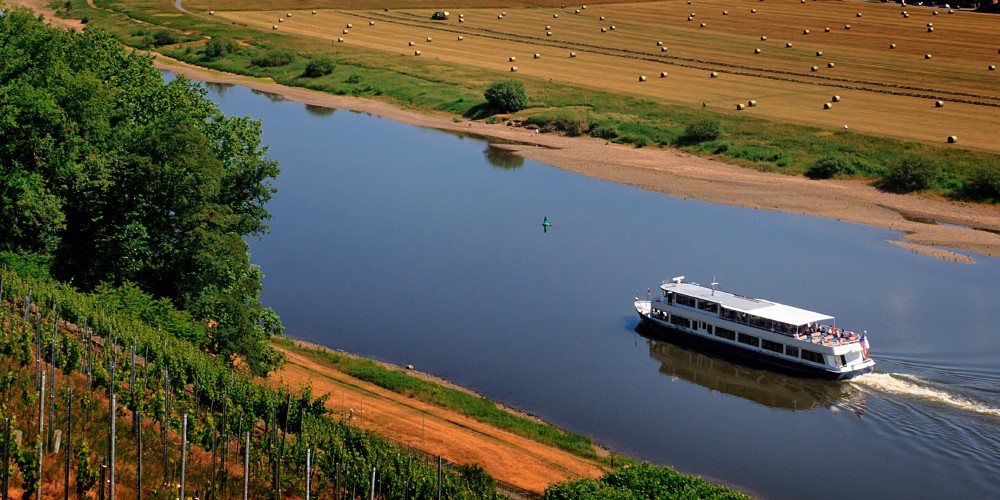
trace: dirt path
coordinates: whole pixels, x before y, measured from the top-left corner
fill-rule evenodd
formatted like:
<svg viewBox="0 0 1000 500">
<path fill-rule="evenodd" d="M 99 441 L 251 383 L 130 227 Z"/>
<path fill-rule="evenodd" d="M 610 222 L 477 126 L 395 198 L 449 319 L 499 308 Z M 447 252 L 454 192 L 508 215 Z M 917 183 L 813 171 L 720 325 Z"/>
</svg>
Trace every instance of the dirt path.
<svg viewBox="0 0 1000 500">
<path fill-rule="evenodd" d="M 601 465 L 569 453 L 493 427 L 446 409 L 386 390 L 348 375 L 279 346 L 288 359 L 282 369 L 269 378 L 271 384 L 296 390 L 307 385 L 312 385 L 314 396 L 329 394 L 327 405 L 338 416 L 350 415 L 353 408 L 355 425 L 378 433 L 396 441 L 461 464 L 479 463 L 496 478 L 528 490 L 542 492 L 548 484 L 578 477 L 599 477 L 602 473 Z"/>
</svg>

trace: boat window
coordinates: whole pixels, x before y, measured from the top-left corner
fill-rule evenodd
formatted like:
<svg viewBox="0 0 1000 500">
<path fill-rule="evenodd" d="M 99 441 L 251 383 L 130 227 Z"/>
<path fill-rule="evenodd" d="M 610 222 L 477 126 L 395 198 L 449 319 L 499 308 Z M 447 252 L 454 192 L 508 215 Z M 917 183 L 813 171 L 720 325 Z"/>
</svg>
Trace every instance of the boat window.
<svg viewBox="0 0 1000 500">
<path fill-rule="evenodd" d="M 785 354 L 789 356 L 795 357 L 799 357 L 799 350 L 797 347 L 789 346 L 785 346 Z"/>
<path fill-rule="evenodd" d="M 730 340 L 736 340 L 736 332 L 722 327 L 715 327 L 715 335 Z"/>
<path fill-rule="evenodd" d="M 697 301 L 692 297 L 679 294 L 676 294 L 676 303 L 679 305 L 687 306 L 691 307 L 695 307 Z"/>
<path fill-rule="evenodd" d="M 671 315 L 670 321 L 672 324 L 686 328 L 691 328 L 691 323 L 689 319 L 676 315 Z"/>
<path fill-rule="evenodd" d="M 713 333 L 713 325 L 709 324 L 708 324 L 706 328 L 708 333 L 711 334 Z"/>
<path fill-rule="evenodd" d="M 738 333 L 738 342 L 757 347 L 759 346 L 759 338 L 755 336 L 748 335 L 743 333 Z"/>
<path fill-rule="evenodd" d="M 816 363 L 825 365 L 825 359 L 823 355 L 819 353 L 804 349 L 801 352 L 801 358 Z"/>
<path fill-rule="evenodd" d="M 782 353 L 784 345 L 780 343 L 771 341 L 766 339 L 761 339 L 761 347 L 768 350 L 778 353 Z"/>
<path fill-rule="evenodd" d="M 840 355 L 841 366 L 845 366 L 847 365 L 847 361 L 845 355 Z"/>
<path fill-rule="evenodd" d="M 719 305 L 713 302 L 700 300 L 698 302 L 698 309 L 706 311 L 713 313 L 717 313 Z"/>
</svg>

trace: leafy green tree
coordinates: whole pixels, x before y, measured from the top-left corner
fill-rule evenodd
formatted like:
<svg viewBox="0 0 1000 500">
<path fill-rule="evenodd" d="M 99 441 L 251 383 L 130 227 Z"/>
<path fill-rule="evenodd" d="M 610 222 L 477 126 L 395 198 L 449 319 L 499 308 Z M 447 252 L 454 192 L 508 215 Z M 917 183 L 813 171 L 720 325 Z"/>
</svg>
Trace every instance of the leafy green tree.
<svg viewBox="0 0 1000 500">
<path fill-rule="evenodd" d="M 517 112 L 527 107 L 528 103 L 528 98 L 522 82 L 518 80 L 504 80 L 491 83 L 484 93 L 484 97 L 489 105 L 494 108 L 508 113 Z"/>
<path fill-rule="evenodd" d="M 911 155 L 901 158 L 888 166 L 885 174 L 880 183 L 880 187 L 888 191 L 900 193 L 907 193 L 927 189 L 933 186 L 940 174 L 940 166 L 935 162 L 920 155 Z"/>
<path fill-rule="evenodd" d="M 285 66 L 292 63 L 295 58 L 295 53 L 289 50 L 279 49 L 274 49 L 253 58 L 250 63 L 252 66 L 265 67 L 278 67 Z"/>
<path fill-rule="evenodd" d="M 816 160 L 811 167 L 810 166 L 804 174 L 811 179 L 828 179 L 845 172 L 849 168 L 847 163 L 842 157 L 836 156 L 825 156 Z"/>
<path fill-rule="evenodd" d="M 686 126 L 684 134 L 682 138 L 685 142 L 693 143 L 697 143 L 715 140 L 721 136 L 722 132 L 719 120 L 712 118 L 704 118 L 691 123 Z"/>
<path fill-rule="evenodd" d="M 327 58 L 318 58 L 310 61 L 306 67 L 304 74 L 306 77 L 315 78 L 331 74 L 334 69 L 334 65 L 333 61 Z"/>
<path fill-rule="evenodd" d="M 206 42 L 204 50 L 205 59 L 212 60 L 222 58 L 229 54 L 239 52 L 239 46 L 234 40 L 224 37 L 213 37 Z"/>
<path fill-rule="evenodd" d="M 176 44 L 179 40 L 177 33 L 172 30 L 164 29 L 156 32 L 153 36 L 153 44 L 156 46 L 162 46 Z"/>
<path fill-rule="evenodd" d="M 169 299 L 200 321 L 216 325 L 203 339 L 202 349 L 228 357 L 241 356 L 256 374 L 275 368 L 280 359 L 266 343 L 268 335 L 282 332 L 277 315 L 259 303 L 262 271 L 250 263 L 245 237 L 261 237 L 268 231 L 265 205 L 275 191 L 271 183 L 280 170 L 260 141 L 261 123 L 248 117 L 225 117 L 197 85 L 181 76 L 166 84 L 147 56 L 128 52 L 109 35 L 98 31 L 68 32 L 46 26 L 29 11 L 15 8 L 0 19 L 0 172 L 0 251 L 38 253 L 50 262 L 53 276 L 91 291 L 104 282 L 116 286 L 131 282 L 155 297 Z"/>
</svg>

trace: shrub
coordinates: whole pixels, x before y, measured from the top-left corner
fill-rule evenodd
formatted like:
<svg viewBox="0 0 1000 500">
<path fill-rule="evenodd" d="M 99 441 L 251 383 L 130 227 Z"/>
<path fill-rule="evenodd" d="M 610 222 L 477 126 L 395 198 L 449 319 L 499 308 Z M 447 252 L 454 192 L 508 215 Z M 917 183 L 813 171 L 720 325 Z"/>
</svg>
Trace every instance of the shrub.
<svg viewBox="0 0 1000 500">
<path fill-rule="evenodd" d="M 682 139 L 687 142 L 692 143 L 698 143 L 708 141 L 713 141 L 719 138 L 722 132 L 720 123 L 717 119 L 711 118 L 705 118 L 691 123 L 687 125 L 684 135 Z"/>
<path fill-rule="evenodd" d="M 164 29 L 157 32 L 153 35 L 153 44 L 158 47 L 162 46 L 175 44 L 178 43 L 179 39 L 178 35 L 173 31 Z"/>
<path fill-rule="evenodd" d="M 318 58 L 310 61 L 306 67 L 304 74 L 305 77 L 315 78 L 328 75 L 332 73 L 334 68 L 334 64 L 333 61 L 327 58 Z"/>
<path fill-rule="evenodd" d="M 484 96 L 489 105 L 496 109 L 509 113 L 518 111 L 527 107 L 528 99 L 522 82 L 515 80 L 503 80 L 492 83 L 484 92 Z"/>
<path fill-rule="evenodd" d="M 250 63 L 252 66 L 265 67 L 278 67 L 287 65 L 293 62 L 295 58 L 294 52 L 287 50 L 270 50 L 264 54 L 254 57 Z"/>
<path fill-rule="evenodd" d="M 842 157 L 836 156 L 825 156 L 818 159 L 809 167 L 805 173 L 806 177 L 813 179 L 828 179 L 845 172 L 850 168 L 847 163 Z"/>
<path fill-rule="evenodd" d="M 215 59 L 223 57 L 229 54 L 239 52 L 239 45 L 233 40 L 223 37 L 215 37 L 206 42 L 204 53 L 206 59 Z"/>
<path fill-rule="evenodd" d="M 912 155 L 902 158 L 888 166 L 886 173 L 880 183 L 880 187 L 888 191 L 900 193 L 907 193 L 927 189 L 933 186 L 939 176 L 940 168 L 937 163 L 922 156 Z"/>
<path fill-rule="evenodd" d="M 1000 200 L 1000 164 L 994 164 L 990 165 L 984 165 L 977 168 L 972 172 L 964 187 L 965 195 L 973 199 L 996 202 Z"/>
</svg>

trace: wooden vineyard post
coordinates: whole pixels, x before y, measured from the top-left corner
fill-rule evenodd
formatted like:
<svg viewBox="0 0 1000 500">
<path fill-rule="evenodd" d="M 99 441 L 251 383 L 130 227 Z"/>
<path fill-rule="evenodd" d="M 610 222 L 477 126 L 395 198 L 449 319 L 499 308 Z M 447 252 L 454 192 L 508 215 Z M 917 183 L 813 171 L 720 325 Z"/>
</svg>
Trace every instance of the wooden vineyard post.
<svg viewBox="0 0 1000 500">
<path fill-rule="evenodd" d="M 70 484 L 69 477 L 70 479 L 71 442 L 72 402 L 72 388 L 67 388 L 66 420 L 65 455 L 64 480 L 65 481 L 64 500 L 69 500 Z"/>
<path fill-rule="evenodd" d="M 110 481 L 109 496 L 110 500 L 115 500 L 116 481 L 115 472 L 116 432 L 116 417 L 117 395 L 111 395 L 110 407 L 111 413 L 110 417 L 111 421 L 110 432 L 110 472 L 109 470 Z"/>
<path fill-rule="evenodd" d="M 54 436 L 54 416 L 55 394 L 55 386 L 56 354 L 57 344 L 54 338 L 51 343 L 52 352 L 51 353 L 50 372 L 49 403 L 48 426 L 48 430 L 46 440 L 50 448 L 50 451 L 54 451 Z"/>
<path fill-rule="evenodd" d="M 187 426 L 188 418 L 186 413 L 183 416 L 182 445 L 181 477 L 180 499 L 185 499 L 186 477 L 186 468 L 187 446 Z"/>
<path fill-rule="evenodd" d="M 310 500 L 311 482 L 311 448 L 307 448 L 306 461 L 306 481 L 305 500 Z"/>
<path fill-rule="evenodd" d="M 168 463 L 168 448 L 169 418 L 169 375 L 166 367 L 164 367 L 163 376 L 164 383 L 163 424 L 161 430 L 163 441 L 163 483 L 165 487 L 169 484 Z"/>
<path fill-rule="evenodd" d="M 248 500 L 248 492 L 249 470 L 249 463 L 250 441 L 250 432 L 246 432 L 245 437 L 244 463 L 243 480 L 243 500 Z"/>
<path fill-rule="evenodd" d="M 135 414 L 138 424 L 136 428 L 137 454 L 137 465 L 136 490 L 137 500 L 142 500 L 142 427 L 141 429 L 142 421 L 142 417 L 141 410 L 136 410 Z"/>
<path fill-rule="evenodd" d="M 41 500 L 41 486 L 40 479 L 42 475 L 43 448 L 44 426 L 45 390 L 45 372 L 40 372 L 40 393 L 39 404 L 38 441 L 38 473 L 39 483 L 36 491 L 38 500 Z"/>
</svg>

